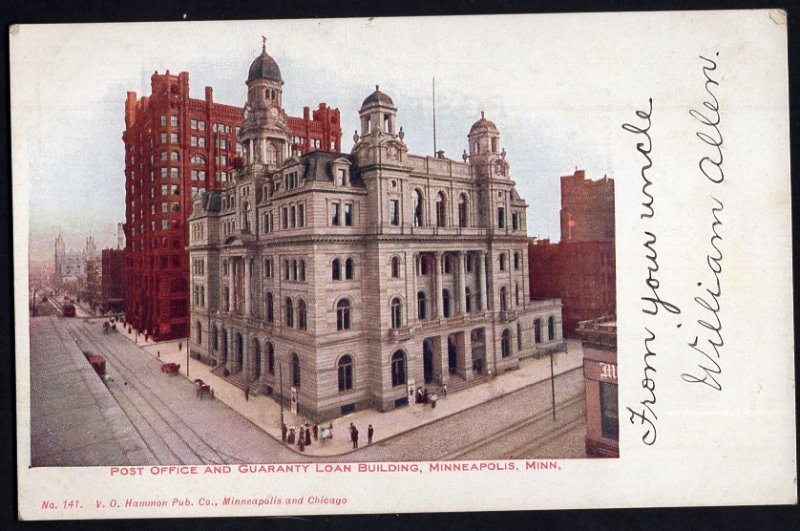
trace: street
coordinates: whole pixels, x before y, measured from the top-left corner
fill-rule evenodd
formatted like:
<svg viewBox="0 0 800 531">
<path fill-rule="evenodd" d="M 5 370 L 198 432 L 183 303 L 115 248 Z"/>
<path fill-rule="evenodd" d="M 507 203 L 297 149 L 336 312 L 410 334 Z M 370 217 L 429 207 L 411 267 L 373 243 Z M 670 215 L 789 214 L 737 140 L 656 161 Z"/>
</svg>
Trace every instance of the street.
<svg viewBox="0 0 800 531">
<path fill-rule="evenodd" d="M 583 439 L 585 426 L 582 369 L 572 369 L 555 378 L 557 417 L 553 422 L 549 380 L 490 398 L 476 406 L 420 426 L 408 425 L 397 435 L 384 440 L 378 432 L 374 443 L 342 456 L 307 456 L 287 447 L 218 399 L 196 399 L 194 384 L 182 376 L 167 376 L 161 370 L 161 362 L 133 343 L 121 333 L 103 333 L 103 319 L 87 319 L 50 316 L 33 318 L 31 330 L 38 338 L 32 342 L 32 367 L 37 365 L 33 360 L 63 352 L 73 340 L 73 349 L 105 356 L 109 380 L 94 393 L 108 393 L 114 410 L 129 422 L 135 432 L 125 431 L 126 445 L 141 448 L 129 457 L 128 462 L 104 462 L 100 455 L 93 463 L 91 456 L 81 455 L 80 464 L 197 464 L 352 461 L 452 460 L 551 457 L 584 457 Z M 36 374 L 32 374 L 32 403 L 37 402 Z M 45 442 L 33 440 L 32 448 L 56 444 L 56 439 Z M 34 436 L 58 438 L 58 434 L 40 430 Z M 442 399 L 442 403 L 460 400 L 457 393 Z M 87 428 L 108 432 L 98 421 Z M 58 425 L 69 431 L 69 418 Z M 33 414 L 46 414 L 35 407 Z M 49 389 L 49 398 L 56 391 Z"/>
</svg>

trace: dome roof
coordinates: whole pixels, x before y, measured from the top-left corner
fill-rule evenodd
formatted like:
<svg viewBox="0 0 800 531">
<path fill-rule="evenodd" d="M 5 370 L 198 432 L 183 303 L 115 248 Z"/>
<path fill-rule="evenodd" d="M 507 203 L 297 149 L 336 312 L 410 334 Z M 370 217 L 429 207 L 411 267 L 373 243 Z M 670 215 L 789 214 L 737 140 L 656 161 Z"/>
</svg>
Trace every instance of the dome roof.
<svg viewBox="0 0 800 531">
<path fill-rule="evenodd" d="M 476 122 L 472 125 L 469 133 L 470 135 L 478 133 L 487 133 L 500 134 L 496 126 L 492 121 L 485 119 L 483 110 L 481 112 L 481 118 Z"/>
<path fill-rule="evenodd" d="M 391 97 L 384 93 L 379 90 L 379 85 L 376 85 L 375 91 L 366 98 L 363 102 L 361 108 L 365 107 L 369 105 L 378 104 L 393 107 L 395 107 L 394 103 Z"/>
<path fill-rule="evenodd" d="M 280 83 L 283 83 L 279 67 L 275 60 L 269 55 L 268 55 L 264 46 L 261 53 L 250 65 L 247 82 L 262 79 Z"/>
</svg>

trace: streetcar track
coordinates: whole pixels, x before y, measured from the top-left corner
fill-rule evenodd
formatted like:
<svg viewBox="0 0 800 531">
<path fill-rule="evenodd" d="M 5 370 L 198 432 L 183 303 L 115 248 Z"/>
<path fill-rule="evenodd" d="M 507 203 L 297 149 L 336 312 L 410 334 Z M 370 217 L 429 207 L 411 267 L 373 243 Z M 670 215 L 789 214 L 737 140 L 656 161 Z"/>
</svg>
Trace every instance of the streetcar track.
<svg viewBox="0 0 800 531">
<path fill-rule="evenodd" d="M 487 447 L 511 433 L 530 426 L 541 421 L 551 414 L 551 410 L 545 410 L 519 423 L 512 424 L 478 439 L 467 445 L 438 457 L 437 460 L 455 460 L 482 448 Z M 556 412 L 565 410 L 585 398 L 582 396 L 576 396 L 557 405 Z"/>
<path fill-rule="evenodd" d="M 155 438 L 161 441 L 166 448 L 181 464 L 185 464 L 183 459 L 178 455 L 173 447 L 175 440 L 171 445 L 165 436 L 161 434 L 143 412 L 142 407 L 149 408 L 174 437 L 178 440 L 203 464 L 220 464 L 239 461 L 231 456 L 215 450 L 164 401 L 155 392 L 145 385 L 139 375 L 107 346 L 102 343 L 88 332 L 79 328 L 72 328 L 80 337 L 82 341 L 107 355 L 115 361 L 117 368 L 124 367 L 126 374 L 119 370 L 120 375 L 135 388 L 140 388 L 139 397 L 144 404 L 137 405 L 132 398 L 120 392 L 129 405 L 153 431 Z M 189 435 L 204 447 L 202 452 L 190 444 L 185 435 Z M 120 403 L 117 393 L 112 392 L 112 396 Z M 146 440 L 145 443 L 154 455 L 153 449 Z M 189 433 L 180 433 L 179 426 Z M 148 397 L 140 390 L 146 390 Z M 144 440 L 144 435 L 137 429 Z"/>
</svg>

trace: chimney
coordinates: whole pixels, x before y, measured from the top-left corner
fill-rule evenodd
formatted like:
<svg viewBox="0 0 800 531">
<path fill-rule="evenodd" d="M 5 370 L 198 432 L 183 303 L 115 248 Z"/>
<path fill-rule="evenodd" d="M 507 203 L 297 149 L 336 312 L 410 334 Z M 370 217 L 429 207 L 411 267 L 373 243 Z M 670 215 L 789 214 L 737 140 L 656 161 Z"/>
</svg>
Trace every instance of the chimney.
<svg viewBox="0 0 800 531">
<path fill-rule="evenodd" d="M 213 101 L 213 91 L 212 87 L 206 85 L 205 90 L 205 99 L 207 103 L 212 103 Z"/>
</svg>

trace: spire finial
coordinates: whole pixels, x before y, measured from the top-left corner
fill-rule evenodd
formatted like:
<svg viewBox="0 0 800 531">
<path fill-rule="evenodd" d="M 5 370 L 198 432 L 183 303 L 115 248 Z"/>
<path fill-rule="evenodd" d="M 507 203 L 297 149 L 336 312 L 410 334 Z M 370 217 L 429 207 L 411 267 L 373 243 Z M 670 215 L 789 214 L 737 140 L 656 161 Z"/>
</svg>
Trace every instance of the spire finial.
<svg viewBox="0 0 800 531">
<path fill-rule="evenodd" d="M 263 34 L 262 36 L 262 52 L 265 53 L 266 53 L 266 42 L 267 40 L 265 36 Z"/>
<path fill-rule="evenodd" d="M 377 83 L 375 86 L 375 90 L 378 91 L 379 91 L 379 86 Z"/>
<path fill-rule="evenodd" d="M 484 112 L 485 111 L 481 110 L 481 119 L 484 119 Z"/>
</svg>

